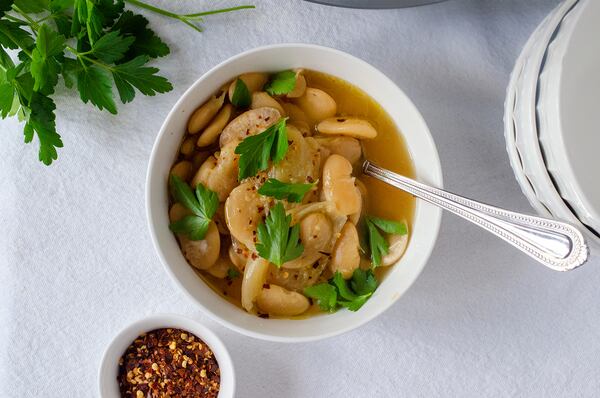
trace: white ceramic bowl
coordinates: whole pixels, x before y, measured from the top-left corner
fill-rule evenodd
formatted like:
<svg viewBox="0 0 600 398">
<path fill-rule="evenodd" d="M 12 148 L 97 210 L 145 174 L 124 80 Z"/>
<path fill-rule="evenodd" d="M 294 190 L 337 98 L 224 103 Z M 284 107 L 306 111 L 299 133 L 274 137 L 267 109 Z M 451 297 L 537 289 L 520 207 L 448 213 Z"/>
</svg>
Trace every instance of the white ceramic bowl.
<svg viewBox="0 0 600 398">
<path fill-rule="evenodd" d="M 390 307 L 411 285 L 424 267 L 436 241 L 441 218 L 441 209 L 417 200 L 411 239 L 404 256 L 394 267 L 369 301 L 357 312 L 341 310 L 334 314 L 325 314 L 301 320 L 264 319 L 247 313 L 223 299 L 199 278 L 185 260 L 175 238 L 169 229 L 167 179 L 191 113 L 223 84 L 241 73 L 252 71 L 277 71 L 291 68 L 302 67 L 334 75 L 347 81 L 362 89 L 379 103 L 390 115 L 402 133 L 413 160 L 418 180 L 438 187 L 442 186 L 442 174 L 436 147 L 421 115 L 405 94 L 388 78 L 366 62 L 343 52 L 319 46 L 302 44 L 283 44 L 257 48 L 235 56 L 211 69 L 192 85 L 175 105 L 167 117 L 157 137 L 151 156 L 148 170 L 146 192 L 147 213 L 151 235 L 156 249 L 168 273 L 182 290 L 210 316 L 227 327 L 249 336 L 273 341 L 294 342 L 315 340 L 339 334 L 364 324 Z"/>
<path fill-rule="evenodd" d="M 140 334 L 162 328 L 179 328 L 190 332 L 205 342 L 212 350 L 219 365 L 221 376 L 221 383 L 218 398 L 233 398 L 235 391 L 235 380 L 234 369 L 230 355 L 221 340 L 210 330 L 196 321 L 179 315 L 171 314 L 158 314 L 137 321 L 122 330 L 113 340 L 104 352 L 99 371 L 99 390 L 101 398 L 121 398 L 117 380 L 118 372 L 118 361 L 128 347 Z"/>
</svg>

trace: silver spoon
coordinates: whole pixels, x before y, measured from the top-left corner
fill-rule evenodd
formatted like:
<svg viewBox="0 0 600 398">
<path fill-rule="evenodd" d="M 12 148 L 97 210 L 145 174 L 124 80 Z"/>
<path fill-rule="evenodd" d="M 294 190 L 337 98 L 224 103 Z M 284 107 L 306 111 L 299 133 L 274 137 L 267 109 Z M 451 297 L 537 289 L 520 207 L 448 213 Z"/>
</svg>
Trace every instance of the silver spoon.
<svg viewBox="0 0 600 398">
<path fill-rule="evenodd" d="M 477 225 L 501 238 L 527 254 L 549 268 L 558 271 L 567 271 L 578 267 L 587 261 L 589 254 L 588 247 L 582 234 L 577 228 L 565 222 L 513 212 L 485 204 L 450 193 L 441 189 L 435 188 L 377 166 L 366 159 L 363 164 L 363 171 L 365 175 L 371 176 L 377 179 L 451 212 Z"/>
</svg>

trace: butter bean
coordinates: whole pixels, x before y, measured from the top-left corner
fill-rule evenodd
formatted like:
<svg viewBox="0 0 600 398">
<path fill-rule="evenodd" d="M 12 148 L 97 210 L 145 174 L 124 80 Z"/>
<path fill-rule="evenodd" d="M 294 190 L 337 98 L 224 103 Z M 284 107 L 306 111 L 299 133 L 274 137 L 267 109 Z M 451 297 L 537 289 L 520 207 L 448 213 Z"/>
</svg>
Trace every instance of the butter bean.
<svg viewBox="0 0 600 398">
<path fill-rule="evenodd" d="M 271 284 L 263 287 L 257 297 L 257 304 L 259 309 L 271 315 L 278 316 L 292 316 L 299 315 L 306 311 L 310 305 L 309 300 L 302 294 L 292 291 L 286 289 L 277 285 Z"/>
<path fill-rule="evenodd" d="M 281 104 L 267 93 L 265 92 L 256 92 L 252 94 L 252 98 L 251 109 L 257 109 L 265 107 L 276 109 L 282 116 L 285 116 L 285 112 Z"/>
<path fill-rule="evenodd" d="M 305 113 L 310 120 L 314 121 L 318 121 L 335 115 L 337 111 L 337 106 L 335 100 L 327 93 L 319 89 L 307 87 L 303 96 L 296 99 L 295 102 Z"/>
<path fill-rule="evenodd" d="M 186 182 L 190 179 L 192 172 L 192 163 L 188 161 L 181 161 L 176 164 L 175 164 L 171 170 L 171 175 L 175 175 L 181 179 Z"/>
<path fill-rule="evenodd" d="M 230 103 L 224 106 L 210 123 L 204 130 L 198 139 L 197 144 L 198 147 L 203 147 L 208 146 L 216 142 L 217 138 L 229 121 L 233 112 L 233 107 Z"/>
<path fill-rule="evenodd" d="M 330 117 L 320 122 L 317 126 L 317 131 L 322 134 L 333 135 L 342 135 L 362 139 L 371 139 L 377 137 L 377 132 L 373 126 L 367 121 L 363 119 L 352 117 Z"/>
<path fill-rule="evenodd" d="M 224 102 L 225 98 L 226 92 L 222 92 L 219 96 L 214 96 L 210 99 L 204 104 L 195 110 L 188 122 L 188 132 L 191 134 L 196 134 L 206 127 L 213 118 L 221 108 Z"/>
</svg>

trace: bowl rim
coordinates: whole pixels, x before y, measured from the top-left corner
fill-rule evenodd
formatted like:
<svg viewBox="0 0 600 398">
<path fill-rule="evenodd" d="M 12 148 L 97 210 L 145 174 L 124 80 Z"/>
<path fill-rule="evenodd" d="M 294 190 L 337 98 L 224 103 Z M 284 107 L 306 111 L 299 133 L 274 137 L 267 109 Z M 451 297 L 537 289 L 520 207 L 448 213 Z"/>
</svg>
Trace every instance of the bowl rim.
<svg viewBox="0 0 600 398">
<path fill-rule="evenodd" d="M 235 371 L 230 354 L 222 340 L 210 329 L 195 319 L 178 314 L 170 313 L 159 313 L 144 317 L 132 322 L 120 330 L 112 339 L 104 350 L 98 370 L 98 391 L 101 398 L 113 398 L 107 390 L 112 388 L 108 385 L 115 385 L 118 391 L 117 379 L 114 375 L 114 369 L 118 370 L 118 361 L 127 348 L 136 337 L 143 333 L 162 328 L 178 328 L 194 334 L 208 345 L 214 354 L 219 366 L 221 379 L 221 384 L 218 398 L 233 398 L 235 394 Z M 112 378 L 109 373 L 113 374 Z"/>
<path fill-rule="evenodd" d="M 425 121 L 418 109 L 410 99 L 390 78 L 373 66 L 360 58 L 339 50 L 319 45 L 302 43 L 282 43 L 256 47 L 237 54 L 219 63 L 204 73 L 184 92 L 173 106 L 164 121 L 155 140 L 150 157 L 147 170 L 145 192 L 146 213 L 149 230 L 154 247 L 167 273 L 179 288 L 206 314 L 212 319 L 230 329 L 247 336 L 268 341 L 294 343 L 315 341 L 339 335 L 364 325 L 387 310 L 405 293 L 422 271 L 435 247 L 441 223 L 442 210 L 435 206 L 417 200 L 415 207 L 415 216 L 425 208 L 427 213 L 431 215 L 432 221 L 427 227 L 431 243 L 421 252 L 420 257 L 422 264 L 419 270 L 408 280 L 406 289 L 377 311 L 362 314 L 361 318 L 353 323 L 328 332 L 322 332 L 308 336 L 288 336 L 259 332 L 239 325 L 218 315 L 205 305 L 187 289 L 175 274 L 161 246 L 153 220 L 152 199 L 153 177 L 156 172 L 155 167 L 159 143 L 167 133 L 167 127 L 177 115 L 187 96 L 192 94 L 207 78 L 225 66 L 257 52 L 281 49 L 304 49 L 328 52 L 342 59 L 348 59 L 373 73 L 386 82 L 404 102 L 406 111 L 411 113 L 412 117 L 416 119 L 422 128 L 421 137 L 432 152 L 428 154 L 433 162 L 427 166 L 432 180 L 427 182 L 439 188 L 443 188 L 443 178 L 440 160 L 436 145 Z M 380 106 L 389 114 L 389 107 Z M 364 88 L 351 82 L 362 90 Z M 419 170 L 415 168 L 417 175 Z M 413 153 L 409 151 L 412 158 Z"/>
</svg>

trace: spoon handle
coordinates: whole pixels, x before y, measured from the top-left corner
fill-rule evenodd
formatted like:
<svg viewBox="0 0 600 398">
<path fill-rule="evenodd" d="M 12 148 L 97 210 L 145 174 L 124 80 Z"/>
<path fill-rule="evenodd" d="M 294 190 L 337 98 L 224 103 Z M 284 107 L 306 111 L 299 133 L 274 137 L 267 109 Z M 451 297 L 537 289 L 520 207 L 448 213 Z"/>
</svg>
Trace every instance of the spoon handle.
<svg viewBox="0 0 600 398">
<path fill-rule="evenodd" d="M 377 166 L 367 160 L 363 165 L 364 173 L 451 212 L 485 229 L 506 241 L 535 259 L 544 265 L 556 271 L 566 271 L 571 270 L 585 263 L 588 259 L 589 251 L 583 236 L 577 228 L 565 222 L 513 212 L 485 204 L 456 195 L 440 189 L 429 186 Z"/>
</svg>

